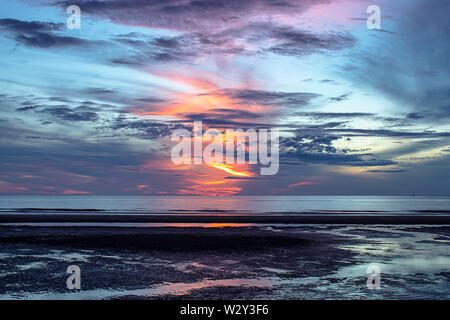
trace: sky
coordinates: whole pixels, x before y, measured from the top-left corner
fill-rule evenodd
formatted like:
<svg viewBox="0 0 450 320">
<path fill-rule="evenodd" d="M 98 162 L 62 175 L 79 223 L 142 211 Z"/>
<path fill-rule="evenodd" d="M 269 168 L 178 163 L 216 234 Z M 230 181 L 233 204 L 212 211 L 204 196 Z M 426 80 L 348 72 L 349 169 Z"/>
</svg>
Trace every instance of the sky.
<svg viewBox="0 0 450 320">
<path fill-rule="evenodd" d="M 0 4 L 0 194 L 82 194 L 215 195 L 450 195 L 450 22 L 450 2 L 437 0 L 246 0 L 68 0 L 3 0 Z M 182 128 L 192 130 L 193 120 L 202 120 L 204 128 L 279 129 L 280 165 L 277 175 L 261 176 L 258 165 L 176 165 L 171 161 L 172 131 Z M 70 15 L 65 11 L 72 4 L 81 8 L 81 29 L 68 29 L 66 22 Z M 367 23 L 369 5 L 378 5 L 381 13 L 381 29 L 368 29 Z"/>
</svg>

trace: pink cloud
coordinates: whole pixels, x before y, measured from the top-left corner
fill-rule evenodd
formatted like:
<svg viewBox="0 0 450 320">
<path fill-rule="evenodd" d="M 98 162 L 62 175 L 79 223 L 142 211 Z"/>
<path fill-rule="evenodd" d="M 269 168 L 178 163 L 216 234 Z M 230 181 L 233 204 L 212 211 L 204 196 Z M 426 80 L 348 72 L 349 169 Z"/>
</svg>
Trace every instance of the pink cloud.
<svg viewBox="0 0 450 320">
<path fill-rule="evenodd" d="M 91 192 L 81 191 L 77 190 L 65 189 L 62 193 L 62 194 L 69 195 L 87 195 L 92 194 Z"/>
<path fill-rule="evenodd" d="M 294 188 L 299 186 L 310 185 L 319 184 L 316 182 L 305 181 L 302 181 L 298 182 L 294 184 L 290 184 L 289 186 L 290 188 Z"/>
</svg>

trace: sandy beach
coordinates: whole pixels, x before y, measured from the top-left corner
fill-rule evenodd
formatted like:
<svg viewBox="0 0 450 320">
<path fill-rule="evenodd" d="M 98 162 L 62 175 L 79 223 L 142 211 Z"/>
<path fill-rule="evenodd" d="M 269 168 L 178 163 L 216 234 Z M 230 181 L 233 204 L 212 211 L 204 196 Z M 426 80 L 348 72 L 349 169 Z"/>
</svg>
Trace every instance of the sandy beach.
<svg viewBox="0 0 450 320">
<path fill-rule="evenodd" d="M 32 197 L 4 197 L 0 214 L 0 299 L 270 299 L 446 299 L 450 298 L 450 230 L 449 199 L 442 197 L 274 197 L 270 198 L 252 197 L 194 198 L 178 197 L 36 196 Z M 68 266 L 77 266 L 81 271 L 81 290 L 69 289 L 66 284 Z M 381 290 L 370 290 L 367 286 L 370 265 L 381 269 Z"/>
<path fill-rule="evenodd" d="M 448 299 L 450 295 L 449 286 L 450 280 L 448 246 L 450 239 L 450 226 L 389 226 L 343 225 L 279 226 L 273 225 L 238 227 L 158 227 L 144 226 L 139 227 L 101 226 L 42 226 L 37 225 L 0 225 L 0 299 L 322 299 L 418 299 L 426 299 L 431 293 L 435 299 Z M 366 286 L 367 266 L 374 263 L 380 266 L 382 273 L 382 290 L 369 290 Z M 66 286 L 66 267 L 77 264 L 81 270 L 81 290 L 69 290 Z"/>
</svg>

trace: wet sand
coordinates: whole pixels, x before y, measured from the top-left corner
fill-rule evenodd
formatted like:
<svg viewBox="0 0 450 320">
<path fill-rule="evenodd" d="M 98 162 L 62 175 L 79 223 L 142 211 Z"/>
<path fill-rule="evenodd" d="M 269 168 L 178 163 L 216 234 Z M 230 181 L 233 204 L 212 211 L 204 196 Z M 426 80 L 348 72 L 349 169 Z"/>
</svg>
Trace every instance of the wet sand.
<svg viewBox="0 0 450 320">
<path fill-rule="evenodd" d="M 0 299 L 374 299 L 378 298 L 393 299 L 448 299 L 450 280 L 448 245 L 450 241 L 450 226 L 413 226 L 321 225 L 262 226 L 202 228 L 194 227 L 168 227 L 70 226 L 0 226 Z M 382 290 L 372 291 L 366 288 L 367 264 L 378 264 L 382 271 Z M 67 267 L 75 264 L 81 268 L 81 290 L 70 290 L 66 288 Z"/>
<path fill-rule="evenodd" d="M 186 298 L 193 292 L 206 290 L 210 293 L 204 297 L 226 298 L 247 296 L 251 299 L 261 294 L 270 298 L 273 276 L 288 266 L 296 269 L 295 259 L 300 256 L 307 260 L 314 260 L 318 250 L 328 257 L 321 257 L 325 265 L 330 257 L 343 260 L 352 255 L 344 250 L 337 251 L 325 244 L 332 239 L 321 239 L 315 234 L 303 235 L 293 231 L 277 232 L 252 227 L 236 228 L 140 228 L 118 227 L 76 227 L 0 226 L 0 299 L 24 298 L 29 299 L 148 299 L 177 297 Z M 79 265 L 82 271 L 82 291 L 69 291 L 64 284 L 67 278 L 66 267 L 72 264 Z M 317 275 L 325 273 L 314 262 L 308 264 Z M 336 244 L 340 242 L 337 236 L 333 240 Z"/>
<path fill-rule="evenodd" d="M 203 251 L 207 250 L 218 251 L 233 251 L 262 250 L 275 247 L 288 248 L 310 244 L 312 240 L 304 238 L 297 233 L 283 232 L 283 234 L 267 231 L 256 228 L 146 228 L 120 227 L 42 227 L 38 226 L 30 227 L 9 227 L 0 225 L 0 244 L 35 244 L 58 247 L 63 246 L 82 248 L 109 248 L 139 251 L 144 250 L 167 251 Z"/>
</svg>

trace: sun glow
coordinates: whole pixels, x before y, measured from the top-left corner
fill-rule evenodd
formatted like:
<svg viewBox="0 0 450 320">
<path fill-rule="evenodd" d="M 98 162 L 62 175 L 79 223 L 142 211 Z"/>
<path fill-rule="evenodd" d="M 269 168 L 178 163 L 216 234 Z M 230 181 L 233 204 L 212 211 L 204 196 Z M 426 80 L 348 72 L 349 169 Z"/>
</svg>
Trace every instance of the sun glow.
<svg viewBox="0 0 450 320">
<path fill-rule="evenodd" d="M 247 177 L 251 177 L 251 175 L 249 172 L 243 171 L 238 171 L 234 170 L 232 166 L 230 165 L 214 163 L 210 165 L 217 169 L 222 170 L 234 176 Z"/>
</svg>

